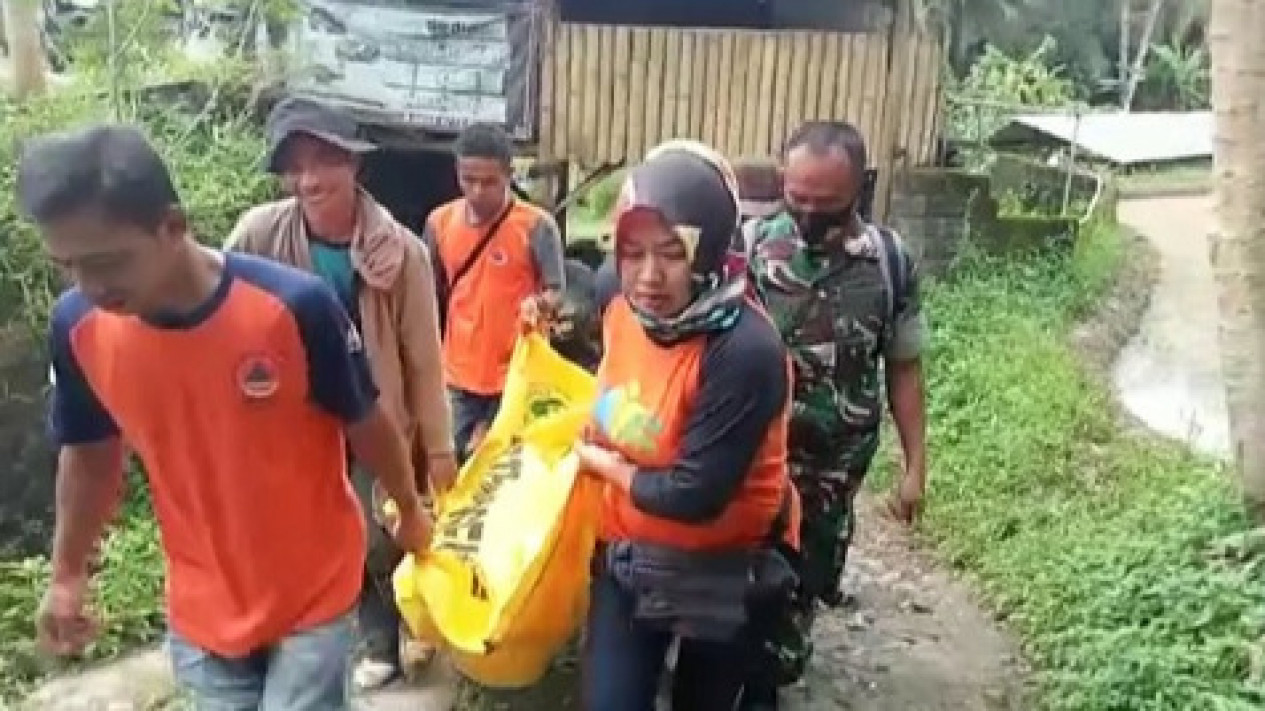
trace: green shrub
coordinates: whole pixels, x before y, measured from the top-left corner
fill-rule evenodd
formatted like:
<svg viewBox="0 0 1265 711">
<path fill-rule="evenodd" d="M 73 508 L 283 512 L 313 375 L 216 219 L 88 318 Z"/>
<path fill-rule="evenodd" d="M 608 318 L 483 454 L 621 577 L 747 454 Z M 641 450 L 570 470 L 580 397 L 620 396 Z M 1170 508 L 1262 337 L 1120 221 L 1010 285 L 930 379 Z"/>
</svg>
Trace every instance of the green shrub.
<svg viewBox="0 0 1265 711">
<path fill-rule="evenodd" d="M 101 572 L 95 579 L 94 611 L 102 625 L 100 635 L 85 655 L 84 660 L 107 659 L 158 639 L 165 629 L 162 597 L 164 568 L 158 542 L 156 525 L 139 474 L 130 477 L 126 504 L 102 547 Z M 67 665 L 43 654 L 34 640 L 36 610 L 48 583 L 49 565 L 45 557 L 37 557 L 16 561 L 0 561 L 0 709 L 6 699 L 18 699 L 43 677 L 64 669 Z"/>
<path fill-rule="evenodd" d="M 168 162 L 199 237 L 213 244 L 221 243 L 244 208 L 273 196 L 276 184 L 262 169 L 263 141 L 261 131 L 243 111 L 221 111 L 197 116 L 176 105 L 139 100 L 131 120 L 144 127 Z M 89 85 L 68 88 L 51 97 L 18 105 L 0 97 L 0 235 L 4 242 L 0 254 L 0 323 L 20 321 L 41 333 L 60 281 L 44 255 L 42 243 L 33 225 L 18 217 L 14 191 L 16 167 L 22 141 L 43 133 L 102 120 L 111 115 L 110 101 Z"/>
<path fill-rule="evenodd" d="M 1102 292 L 1123 256 L 1113 233 L 1098 229 L 1072 255 L 1041 254 L 1016 261 L 972 260 L 949 282 L 929 288 L 928 315 L 934 327 L 928 366 L 932 489 L 925 531 L 945 559 L 971 575 L 1024 641 L 1037 670 L 1043 709 L 1085 711 L 1261 708 L 1265 700 L 1260 667 L 1265 643 L 1265 555 L 1237 542 L 1249 525 L 1225 471 L 1181 447 L 1124 431 L 1116 421 L 1106 388 L 1082 370 L 1066 338 L 1073 323 Z"/>
</svg>

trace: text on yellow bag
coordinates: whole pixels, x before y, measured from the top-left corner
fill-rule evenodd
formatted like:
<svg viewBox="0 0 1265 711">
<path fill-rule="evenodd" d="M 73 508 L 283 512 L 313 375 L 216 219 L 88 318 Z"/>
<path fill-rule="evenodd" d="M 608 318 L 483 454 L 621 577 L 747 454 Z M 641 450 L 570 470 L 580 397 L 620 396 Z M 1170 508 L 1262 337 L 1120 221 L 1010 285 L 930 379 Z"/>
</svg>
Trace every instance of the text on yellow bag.
<svg viewBox="0 0 1265 711">
<path fill-rule="evenodd" d="M 401 614 L 416 636 L 449 649 L 460 672 L 482 684 L 499 688 L 531 685 L 543 675 L 553 657 L 578 629 L 587 611 L 589 566 L 595 540 L 600 491 L 598 484 L 579 474 L 574 448 L 587 423 L 597 393 L 594 378 L 553 351 L 544 337 L 534 334 L 520 338 L 512 358 L 500 410 L 482 443 L 464 467 L 454 488 L 440 502 L 431 549 L 422 557 L 407 556 L 394 573 L 394 587 Z"/>
</svg>

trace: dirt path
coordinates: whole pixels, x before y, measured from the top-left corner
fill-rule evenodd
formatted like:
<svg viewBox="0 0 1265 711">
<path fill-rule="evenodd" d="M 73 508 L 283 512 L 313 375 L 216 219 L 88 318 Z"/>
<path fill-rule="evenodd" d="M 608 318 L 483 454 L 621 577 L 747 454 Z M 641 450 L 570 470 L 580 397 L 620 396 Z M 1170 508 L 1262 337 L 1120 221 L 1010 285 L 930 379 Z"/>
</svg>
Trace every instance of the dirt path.
<svg viewBox="0 0 1265 711">
<path fill-rule="evenodd" d="M 845 609 L 828 611 L 820 620 L 815 634 L 818 651 L 806 682 L 787 692 L 785 707 L 794 711 L 994 711 L 1023 709 L 1023 666 L 1014 643 L 978 605 L 967 586 L 930 563 L 900 525 L 880 515 L 873 500 L 866 499 L 861 504 L 856 546 L 850 556 L 844 587 L 855 595 L 855 603 Z"/>
<path fill-rule="evenodd" d="M 1215 286 L 1208 257 L 1207 234 L 1212 225 L 1211 198 L 1206 195 L 1125 200 L 1119 206 L 1120 221 L 1147 237 L 1160 256 L 1160 274 L 1138 334 L 1122 352 L 1114 368 L 1113 379 L 1118 394 L 1125 407 L 1148 426 L 1165 435 L 1186 441 L 1201 451 L 1223 457 L 1229 450 L 1228 425 L 1217 343 L 1217 303 Z"/>
<path fill-rule="evenodd" d="M 857 545 L 850 560 L 846 588 L 855 594 L 854 604 L 824 613 L 817 631 L 817 655 L 806 681 L 787 692 L 785 708 L 794 711 L 1022 711 L 1022 668 L 1014 645 L 976 604 L 966 586 L 929 564 L 900 527 L 878 515 L 872 501 L 863 500 Z M 154 649 L 79 675 L 52 681 L 29 700 L 24 708 L 75 711 L 138 711 L 160 708 L 181 708 L 178 703 L 166 703 L 175 696 L 163 654 Z M 453 701 L 454 677 L 439 664 L 416 687 L 391 689 L 361 700 L 364 711 L 448 711 Z M 520 710 L 503 702 L 487 705 L 507 711 Z"/>
</svg>

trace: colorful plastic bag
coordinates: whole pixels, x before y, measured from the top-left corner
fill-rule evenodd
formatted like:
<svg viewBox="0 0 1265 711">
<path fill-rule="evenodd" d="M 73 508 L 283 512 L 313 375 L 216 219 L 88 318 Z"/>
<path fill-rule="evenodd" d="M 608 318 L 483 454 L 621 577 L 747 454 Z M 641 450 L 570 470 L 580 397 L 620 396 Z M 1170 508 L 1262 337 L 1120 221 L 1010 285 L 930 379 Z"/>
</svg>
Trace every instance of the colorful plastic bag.
<svg viewBox="0 0 1265 711">
<path fill-rule="evenodd" d="M 552 659 L 575 633 L 587 613 L 589 564 L 595 541 L 600 489 L 594 481 L 579 475 L 574 448 L 585 427 L 597 392 L 594 377 L 557 355 L 543 337 L 532 335 L 521 338 L 514 351 L 499 413 L 482 443 L 462 469 L 454 488 L 440 501 L 431 548 L 423 557 L 406 556 L 394 575 L 395 594 L 402 616 L 415 635 L 449 650 L 458 671 L 486 686 L 504 688 L 528 687 L 544 675 Z"/>
</svg>

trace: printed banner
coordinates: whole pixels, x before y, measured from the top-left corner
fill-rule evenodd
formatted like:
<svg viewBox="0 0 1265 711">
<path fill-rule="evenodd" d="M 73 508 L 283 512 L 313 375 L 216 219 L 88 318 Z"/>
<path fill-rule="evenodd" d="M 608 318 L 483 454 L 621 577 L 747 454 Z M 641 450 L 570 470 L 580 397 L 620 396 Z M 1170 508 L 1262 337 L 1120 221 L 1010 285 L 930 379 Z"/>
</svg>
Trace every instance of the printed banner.
<svg viewBox="0 0 1265 711">
<path fill-rule="evenodd" d="M 440 133 L 455 133 L 475 122 L 501 123 L 519 141 L 534 138 L 536 101 L 537 4 L 488 1 L 476 3 L 411 2 L 408 7 L 342 0 L 300 0 L 300 16 L 293 22 L 294 62 L 288 81 L 291 92 L 342 103 L 368 122 L 422 129 Z"/>
</svg>

